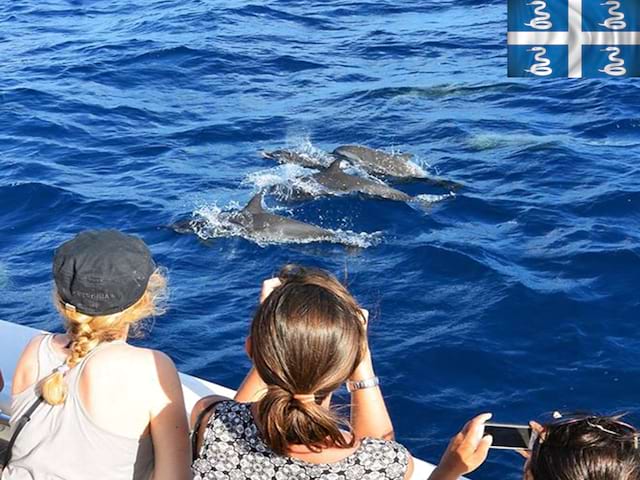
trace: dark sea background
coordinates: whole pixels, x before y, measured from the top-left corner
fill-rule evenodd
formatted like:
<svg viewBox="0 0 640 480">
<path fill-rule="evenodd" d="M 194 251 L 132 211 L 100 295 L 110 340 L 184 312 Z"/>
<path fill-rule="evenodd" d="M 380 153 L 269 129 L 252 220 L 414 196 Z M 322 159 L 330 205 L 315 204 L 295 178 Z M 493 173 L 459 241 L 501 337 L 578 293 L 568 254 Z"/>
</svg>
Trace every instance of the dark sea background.
<svg viewBox="0 0 640 480">
<path fill-rule="evenodd" d="M 506 78 L 506 2 L 465 0 L 301 1 L 11 0 L 0 4 L 0 318 L 43 329 L 61 329 L 50 300 L 52 251 L 83 228 L 116 228 L 142 236 L 170 275 L 171 308 L 139 343 L 168 352 L 182 371 L 237 388 L 249 365 L 242 346 L 262 281 L 287 261 L 320 266 L 344 277 L 361 303 L 373 312 L 370 334 L 374 358 L 399 438 L 418 457 L 435 463 L 452 435 L 473 415 L 490 410 L 498 422 L 524 422 L 555 410 L 627 411 L 637 421 L 640 376 L 639 303 L 640 267 L 640 86 L 632 80 L 515 80 Z M 199 211 L 215 223 L 220 210 L 243 206 L 260 185 L 291 180 L 291 171 L 258 156 L 259 149 L 329 150 L 348 142 L 413 153 L 427 171 L 465 184 L 456 196 L 425 209 L 401 203 L 342 196 L 288 204 L 268 196 L 267 205 L 280 213 L 336 229 L 362 247 L 355 249 L 332 244 L 256 244 L 240 237 L 205 239 L 176 233 L 168 226 Z M 473 479 L 518 479 L 522 462 L 514 453 L 494 451 Z M 411 194 L 444 193 L 419 182 L 396 185 Z"/>
</svg>

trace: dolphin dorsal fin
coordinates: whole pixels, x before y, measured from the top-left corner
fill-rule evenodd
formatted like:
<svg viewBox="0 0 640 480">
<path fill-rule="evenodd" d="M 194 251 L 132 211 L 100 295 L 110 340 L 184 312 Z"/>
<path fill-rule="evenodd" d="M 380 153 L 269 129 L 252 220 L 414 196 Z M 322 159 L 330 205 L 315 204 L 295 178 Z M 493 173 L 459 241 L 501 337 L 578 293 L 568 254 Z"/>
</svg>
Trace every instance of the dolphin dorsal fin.
<svg viewBox="0 0 640 480">
<path fill-rule="evenodd" d="M 326 171 L 329 172 L 333 173 L 337 172 L 341 172 L 341 160 L 339 159 L 335 159 L 329 166 Z"/>
<path fill-rule="evenodd" d="M 243 210 L 248 211 L 254 213 L 258 213 L 264 211 L 264 208 L 262 204 L 263 198 L 263 192 L 259 192 L 251 199 L 247 205 Z"/>
</svg>

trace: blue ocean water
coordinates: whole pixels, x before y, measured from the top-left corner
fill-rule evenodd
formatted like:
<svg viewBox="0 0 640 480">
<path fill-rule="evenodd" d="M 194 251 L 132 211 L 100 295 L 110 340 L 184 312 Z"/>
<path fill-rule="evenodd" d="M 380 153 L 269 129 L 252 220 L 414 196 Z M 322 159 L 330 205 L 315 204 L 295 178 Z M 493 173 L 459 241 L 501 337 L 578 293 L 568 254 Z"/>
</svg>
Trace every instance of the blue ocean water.
<svg viewBox="0 0 640 480">
<path fill-rule="evenodd" d="M 370 329 L 374 357 L 400 440 L 421 458 L 436 462 L 449 439 L 470 416 L 490 410 L 497 421 L 522 422 L 554 410 L 628 411 L 637 414 L 640 359 L 638 328 L 640 269 L 640 89 L 634 81 L 508 80 L 506 62 L 506 2 L 486 0 L 273 1 L 251 2 L 208 0 L 13 0 L 0 7 L 0 318 L 44 329 L 60 329 L 50 301 L 52 249 L 82 228 L 117 228 L 142 236 L 171 277 L 171 309 L 139 343 L 167 351 L 182 370 L 235 388 L 249 365 L 242 348 L 262 280 L 290 261 L 325 267 L 347 280 L 360 301 L 375 314 Z M 285 214 L 344 231 L 375 233 L 375 237 L 357 236 L 366 248 L 348 249 L 338 245 L 258 245 L 241 238 L 202 239 L 173 232 L 168 225 L 195 212 L 245 204 L 259 183 L 288 175 L 256 152 L 281 147 L 329 150 L 347 142 L 410 152 L 431 172 L 466 184 L 456 197 L 425 209 L 399 203 L 343 197 L 283 205 L 271 197 L 267 203 Z M 474 479 L 518 479 L 521 462 L 516 455 L 494 451 Z M 397 185 L 412 194 L 437 192 L 419 183 Z"/>
</svg>

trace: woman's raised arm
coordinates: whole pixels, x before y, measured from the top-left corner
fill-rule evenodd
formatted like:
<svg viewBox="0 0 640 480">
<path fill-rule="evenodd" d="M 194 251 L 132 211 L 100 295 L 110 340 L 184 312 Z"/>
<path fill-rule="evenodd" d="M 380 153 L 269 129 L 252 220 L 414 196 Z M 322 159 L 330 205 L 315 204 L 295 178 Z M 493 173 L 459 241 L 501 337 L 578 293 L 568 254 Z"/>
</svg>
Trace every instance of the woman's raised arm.
<svg viewBox="0 0 640 480">
<path fill-rule="evenodd" d="M 367 344 L 365 354 L 361 362 L 349 379 L 351 387 L 351 422 L 354 433 L 357 438 L 369 437 L 390 440 L 394 438 L 393 426 L 376 376 L 374 371 L 371 353 Z M 368 310 L 362 309 L 362 318 L 366 329 L 369 315 Z M 364 382 L 365 388 L 358 388 L 358 383 Z M 372 386 L 366 386 L 370 381 Z"/>
</svg>

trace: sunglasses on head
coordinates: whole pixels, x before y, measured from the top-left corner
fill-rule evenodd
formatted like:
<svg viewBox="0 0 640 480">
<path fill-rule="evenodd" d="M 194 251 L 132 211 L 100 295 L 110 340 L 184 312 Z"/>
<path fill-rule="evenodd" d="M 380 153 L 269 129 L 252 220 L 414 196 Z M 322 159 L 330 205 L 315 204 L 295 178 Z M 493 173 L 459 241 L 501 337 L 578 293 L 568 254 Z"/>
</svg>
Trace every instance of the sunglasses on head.
<svg viewBox="0 0 640 480">
<path fill-rule="evenodd" d="M 595 430 L 598 430 L 612 436 L 617 440 L 623 442 L 632 442 L 634 449 L 638 450 L 640 441 L 640 432 L 633 426 L 620 420 L 620 417 L 607 417 L 609 421 L 627 431 L 624 432 L 615 431 L 597 423 L 602 417 L 594 415 L 580 414 L 575 414 L 564 416 L 558 412 L 554 412 L 553 416 L 555 420 L 546 427 L 551 428 L 566 426 L 579 423 L 584 423 L 589 427 Z M 544 430 L 541 435 L 538 431 L 533 431 L 529 444 L 529 448 L 532 452 L 545 442 Z"/>
</svg>

